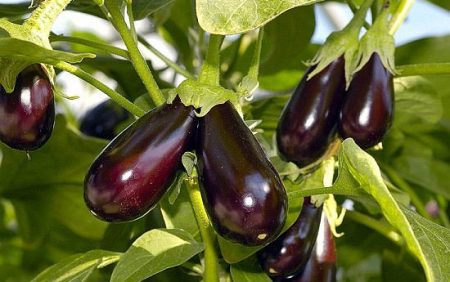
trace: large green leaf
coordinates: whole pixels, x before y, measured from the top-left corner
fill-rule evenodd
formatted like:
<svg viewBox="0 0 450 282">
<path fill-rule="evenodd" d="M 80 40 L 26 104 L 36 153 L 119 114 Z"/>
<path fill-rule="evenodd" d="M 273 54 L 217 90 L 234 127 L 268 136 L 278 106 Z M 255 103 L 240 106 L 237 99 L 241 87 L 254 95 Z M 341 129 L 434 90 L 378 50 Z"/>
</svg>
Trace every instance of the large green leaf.
<svg viewBox="0 0 450 282">
<path fill-rule="evenodd" d="M 33 279 L 33 282 L 48 281 L 60 282 L 67 281 L 85 281 L 92 273 L 95 269 L 104 267 L 118 261 L 120 257 L 120 253 L 98 250 L 93 250 L 86 253 L 71 256 L 50 267 Z"/>
<path fill-rule="evenodd" d="M 258 28 L 284 12 L 295 7 L 306 5 L 318 2 L 318 0 L 254 0 L 250 1 L 246 0 L 231 0 L 227 1 L 215 0 L 196 0 L 196 7 L 197 15 L 200 26 L 208 32 L 216 34 L 232 34 L 241 33 Z M 298 19 L 298 23 L 302 23 L 304 19 Z"/>
<path fill-rule="evenodd" d="M 410 221 L 410 216 L 405 216 L 405 208 L 402 208 L 395 200 L 385 185 L 378 166 L 375 160 L 368 154 L 358 147 L 352 139 L 346 139 L 342 144 L 342 148 L 340 154 L 340 170 L 350 172 L 356 182 L 368 193 L 375 199 L 380 206 L 383 214 L 390 224 L 396 228 L 402 234 L 409 249 L 417 258 L 421 262 L 428 280 L 431 281 L 450 281 L 450 265 L 447 261 L 450 235 L 450 230 L 444 228 L 439 229 L 439 233 L 435 233 L 432 229 L 433 237 L 429 235 L 425 237 L 422 233 L 418 232 L 422 229 L 417 225 L 417 221 Z M 340 186 L 349 184 L 338 179 L 335 185 Z M 429 222 L 425 219 L 420 219 L 420 223 Z"/>
<path fill-rule="evenodd" d="M 230 268 L 231 276 L 234 282 L 252 282 L 256 281 L 261 282 L 272 282 L 271 278 L 262 270 L 257 260 L 253 257 L 248 259 L 237 264 L 233 264 Z"/>
<path fill-rule="evenodd" d="M 166 269 L 180 265 L 188 260 L 195 255 L 203 251 L 203 244 L 197 242 L 190 234 L 185 231 L 177 229 L 154 229 L 140 236 L 122 257 L 113 272 L 111 279 L 112 282 L 141 281 L 158 273 Z"/>
</svg>

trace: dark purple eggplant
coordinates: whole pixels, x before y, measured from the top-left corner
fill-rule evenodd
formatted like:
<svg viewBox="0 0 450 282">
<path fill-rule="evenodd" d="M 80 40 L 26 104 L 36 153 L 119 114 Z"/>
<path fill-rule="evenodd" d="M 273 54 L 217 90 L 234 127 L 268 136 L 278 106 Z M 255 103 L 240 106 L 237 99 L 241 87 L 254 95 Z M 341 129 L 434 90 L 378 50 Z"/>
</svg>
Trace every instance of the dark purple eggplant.
<svg viewBox="0 0 450 282">
<path fill-rule="evenodd" d="M 124 221 L 137 219 L 145 214 L 155 206 L 175 177 L 177 169 L 181 166 L 181 157 L 190 145 L 197 123 L 193 107 L 185 107 L 178 99 L 172 104 L 167 104 L 153 110 L 142 117 L 126 129 L 109 144 L 93 163 L 85 179 L 84 195 L 86 204 L 97 217 L 106 221 Z"/>
<path fill-rule="evenodd" d="M 81 121 L 80 126 L 80 131 L 87 135 L 104 139 L 111 140 L 116 136 L 115 130 L 120 123 L 126 121 L 130 116 L 128 112 L 124 109 L 111 100 L 108 100 L 101 103 L 90 110 L 85 114 Z"/>
<path fill-rule="evenodd" d="M 278 124 L 277 131 L 277 143 L 280 156 L 287 161 L 293 162 L 301 168 L 316 161 L 324 154 L 335 135 L 338 116 L 345 91 L 344 60 L 341 57 L 332 62 L 324 69 L 307 81 L 307 76 L 314 70 L 314 66 L 309 69 L 304 76 L 284 109 Z"/>
<path fill-rule="evenodd" d="M 285 190 L 278 174 L 267 158 L 260 145 L 231 104 L 228 102 L 224 104 L 215 106 L 207 115 L 200 119 L 198 132 L 197 147 L 199 181 L 203 200 L 209 217 L 216 232 L 228 240 L 251 246 L 261 245 L 273 240 L 279 233 L 285 221 L 287 212 L 287 198 Z"/>
<path fill-rule="evenodd" d="M 317 208 L 310 202 L 310 198 L 306 197 L 301 212 L 295 223 L 283 234 L 273 242 L 267 246 L 258 253 L 258 258 L 263 269 L 268 275 L 274 278 L 279 277 L 289 277 L 297 274 L 303 270 L 314 246 L 320 224 L 320 219 L 323 207 Z"/>
<path fill-rule="evenodd" d="M 29 151 L 35 150 L 43 146 L 49 139 L 53 130 L 55 119 L 55 106 L 52 86 L 46 73 L 40 65 L 31 65 L 22 71 L 17 78 L 15 87 L 13 93 L 7 94 L 4 88 L 0 85 L 0 141 L 14 149 Z"/>
<path fill-rule="evenodd" d="M 363 149 L 372 147 L 381 141 L 387 131 L 390 127 L 392 122 L 394 106 L 394 94 L 393 77 L 391 73 L 384 67 L 378 54 L 374 53 L 364 67 L 355 74 L 349 86 L 340 114 L 338 125 L 339 134 L 344 138 L 351 137 Z"/>
<path fill-rule="evenodd" d="M 334 239 L 327 220 L 325 214 L 322 214 L 322 218 L 319 231 L 313 251 L 302 273 L 290 279 L 285 279 L 281 281 L 289 282 L 336 282 L 336 251 Z"/>
</svg>

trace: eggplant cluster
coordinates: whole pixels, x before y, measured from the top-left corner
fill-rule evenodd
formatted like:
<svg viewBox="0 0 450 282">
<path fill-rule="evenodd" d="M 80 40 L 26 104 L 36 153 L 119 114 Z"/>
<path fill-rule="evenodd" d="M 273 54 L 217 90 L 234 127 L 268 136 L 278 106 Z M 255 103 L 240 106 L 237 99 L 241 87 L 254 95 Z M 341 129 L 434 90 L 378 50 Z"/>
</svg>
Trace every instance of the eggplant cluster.
<svg viewBox="0 0 450 282">
<path fill-rule="evenodd" d="M 14 149 L 26 151 L 33 151 L 38 149 L 44 145 L 50 137 L 53 130 L 55 119 L 55 104 L 52 86 L 48 77 L 41 65 L 37 64 L 26 67 L 17 77 L 15 87 L 12 93 L 6 93 L 5 89 L 0 85 L 0 141 Z"/>
<path fill-rule="evenodd" d="M 230 103 L 215 106 L 205 117 L 197 118 L 193 106 L 184 106 L 178 98 L 171 104 L 166 104 L 149 112 L 126 129 L 109 144 L 93 163 L 85 179 L 85 201 L 90 210 L 99 218 L 110 222 L 133 220 L 144 215 L 154 207 L 175 178 L 176 172 L 180 167 L 183 153 L 194 148 L 198 156 L 198 169 L 200 189 L 206 210 L 217 233 L 229 240 L 248 245 L 260 245 L 274 239 L 280 231 L 286 219 L 287 207 L 287 196 L 279 176 L 265 155 L 258 142 Z"/>
<path fill-rule="evenodd" d="M 305 167 L 317 161 L 324 155 L 337 133 L 343 138 L 353 138 L 358 145 L 364 149 L 372 147 L 381 141 L 391 125 L 393 114 L 394 99 L 393 76 L 383 65 L 378 54 L 374 53 L 362 69 L 355 74 L 347 90 L 345 90 L 344 59 L 339 58 L 332 62 L 323 70 L 308 80 L 306 76 L 314 70 L 314 65 L 307 71 L 284 109 L 277 128 L 277 144 L 280 156 L 287 161 L 293 162 L 300 167 Z"/>
<path fill-rule="evenodd" d="M 333 235 L 331 234 L 325 213 L 322 212 L 322 207 L 317 208 L 310 202 L 310 198 L 306 197 L 300 214 L 295 223 L 283 234 L 267 246 L 257 253 L 258 259 L 263 269 L 274 281 L 281 282 L 293 281 L 298 282 L 331 282 L 336 280 L 336 253 Z"/>
</svg>

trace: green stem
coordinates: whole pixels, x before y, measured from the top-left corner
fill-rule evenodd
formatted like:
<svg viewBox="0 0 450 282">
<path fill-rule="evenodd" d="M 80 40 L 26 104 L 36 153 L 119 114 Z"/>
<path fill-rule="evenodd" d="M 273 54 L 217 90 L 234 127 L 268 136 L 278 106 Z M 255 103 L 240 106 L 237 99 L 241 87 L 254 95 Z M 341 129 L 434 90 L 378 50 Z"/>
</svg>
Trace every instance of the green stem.
<svg viewBox="0 0 450 282">
<path fill-rule="evenodd" d="M 401 0 L 394 14 L 393 15 L 389 24 L 389 32 L 392 36 L 398 30 L 406 18 L 411 8 L 415 1 L 416 0 Z"/>
<path fill-rule="evenodd" d="M 121 36 L 128 50 L 131 61 L 137 73 L 141 79 L 152 100 L 157 106 L 161 105 L 166 101 L 156 82 L 154 78 L 146 61 L 138 49 L 137 42 L 134 37 L 132 33 L 129 29 L 124 19 L 120 9 L 120 0 L 106 0 L 105 5 L 110 14 L 112 22 L 118 32 Z"/>
<path fill-rule="evenodd" d="M 134 115 L 140 117 L 146 113 L 141 109 L 132 103 L 124 97 L 101 82 L 93 77 L 88 73 L 77 67 L 65 62 L 60 62 L 54 65 L 55 67 L 68 72 L 82 79 L 103 92 L 109 96 L 113 100 Z"/>
<path fill-rule="evenodd" d="M 358 10 L 354 15 L 353 19 L 350 22 L 344 29 L 345 30 L 353 30 L 353 31 L 358 33 L 358 35 L 361 28 L 364 24 L 366 15 L 374 0 L 365 0 L 362 4 Z"/>
<path fill-rule="evenodd" d="M 199 81 L 206 84 L 215 85 L 219 85 L 220 73 L 220 48 L 223 41 L 224 37 L 223 35 L 217 35 L 211 34 L 208 45 L 208 49 L 205 61 L 203 63 L 201 71 L 199 78 Z"/>
<path fill-rule="evenodd" d="M 134 20 L 133 10 L 132 5 L 132 0 L 126 0 L 127 8 L 127 14 L 130 26 L 130 31 L 136 43 L 137 39 L 137 35 Z"/>
<path fill-rule="evenodd" d="M 250 68 L 247 76 L 251 79 L 255 80 L 255 82 L 258 78 L 260 62 L 261 53 L 263 37 L 264 37 L 264 29 L 265 28 L 261 27 L 258 34 L 258 38 L 256 43 Z"/>
<path fill-rule="evenodd" d="M 430 220 L 432 220 L 430 215 L 427 212 L 424 204 L 418 196 L 410 185 L 398 175 L 396 171 L 388 165 L 384 164 L 382 167 L 382 169 L 395 185 L 396 185 L 404 191 L 410 196 L 412 202 L 416 208 L 419 214 L 420 214 L 424 217 Z"/>
<path fill-rule="evenodd" d="M 129 55 L 127 51 L 123 49 L 119 48 L 106 44 L 89 40 L 81 38 L 68 36 L 52 35 L 49 38 L 51 42 L 67 42 L 76 43 L 103 51 L 107 52 L 107 53 L 116 55 L 122 57 L 126 59 L 129 59 Z"/>
<path fill-rule="evenodd" d="M 397 232 L 389 225 L 373 218 L 364 214 L 354 211 L 346 211 L 345 217 L 350 219 L 358 223 L 374 230 L 383 235 L 399 246 L 404 246 L 404 241 L 401 235 Z"/>
<path fill-rule="evenodd" d="M 216 236 L 211 226 L 202 201 L 201 195 L 198 184 L 195 178 L 188 178 L 187 188 L 190 199 L 199 228 L 201 236 L 205 246 L 204 256 L 205 258 L 205 266 L 203 276 L 203 281 L 208 282 L 219 282 L 218 260 L 218 256 L 215 244 L 216 242 Z"/>
<path fill-rule="evenodd" d="M 29 18 L 24 22 L 23 26 L 27 27 L 36 32 L 42 37 L 48 37 L 49 34 L 54 22 L 59 15 L 72 0 L 45 0 L 39 4 L 38 8 L 34 10 Z"/>
<path fill-rule="evenodd" d="M 347 0 L 347 3 L 349 7 L 353 14 L 356 14 L 358 10 L 358 8 L 355 2 L 353 1 L 355 0 Z M 368 30 L 370 28 L 370 24 L 368 22 L 364 21 L 363 25 L 366 30 Z"/>
<path fill-rule="evenodd" d="M 177 64 L 171 60 L 154 47 L 143 37 L 139 35 L 138 36 L 138 41 L 156 56 L 160 59 L 168 66 L 174 70 L 177 73 L 189 79 L 195 79 L 194 75 L 192 74 L 188 71 L 182 68 Z"/>
<path fill-rule="evenodd" d="M 396 66 L 396 71 L 398 72 L 395 77 L 400 77 L 420 75 L 441 74 L 450 74 L 450 63 L 428 63 L 424 64 L 416 64 L 404 65 Z"/>
<path fill-rule="evenodd" d="M 298 198 L 311 196 L 316 195 L 330 194 L 337 195 L 342 195 L 354 197 L 366 196 L 367 194 L 360 189 L 345 189 L 345 187 L 341 187 L 331 186 L 333 187 L 318 188 L 301 190 L 292 192 L 288 192 L 289 195 L 294 198 Z"/>
</svg>

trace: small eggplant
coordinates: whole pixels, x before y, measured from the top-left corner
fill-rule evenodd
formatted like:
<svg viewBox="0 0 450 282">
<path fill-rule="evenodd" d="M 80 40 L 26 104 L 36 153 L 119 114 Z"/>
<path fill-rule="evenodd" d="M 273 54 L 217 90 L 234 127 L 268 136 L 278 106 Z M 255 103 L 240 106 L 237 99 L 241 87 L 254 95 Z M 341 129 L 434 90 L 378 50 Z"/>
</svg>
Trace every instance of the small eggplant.
<svg viewBox="0 0 450 282">
<path fill-rule="evenodd" d="M 322 212 L 322 218 L 315 246 L 311 255 L 302 273 L 290 279 L 286 279 L 281 281 L 290 282 L 336 282 L 336 249 L 333 235 L 332 234 L 325 214 Z"/>
<path fill-rule="evenodd" d="M 101 103 L 92 109 L 87 112 L 82 119 L 80 125 L 80 131 L 89 136 L 110 140 L 112 140 L 116 135 L 115 131 L 117 126 L 122 122 L 126 120 L 130 117 L 129 113 L 124 109 L 116 104 L 113 100 L 108 100 Z"/>
<path fill-rule="evenodd" d="M 258 253 L 259 260 L 262 267 L 268 275 L 274 278 L 286 278 L 297 274 L 303 270 L 314 246 L 320 224 L 320 219 L 323 207 L 317 208 L 310 202 L 310 198 L 306 197 L 300 215 L 294 224 L 282 235 L 273 242 L 267 246 Z"/>
<path fill-rule="evenodd" d="M 351 82 L 341 110 L 338 125 L 339 133 L 343 139 L 350 137 L 363 149 L 372 147 L 381 141 L 387 131 L 390 127 L 392 122 L 394 107 L 394 94 L 393 77 L 391 73 L 384 67 L 378 54 L 374 53 L 368 62 L 361 70 L 356 73 Z"/>
<path fill-rule="evenodd" d="M 149 112 L 127 128 L 111 142 L 97 158 L 91 167 L 85 179 L 84 195 L 86 204 L 97 217 L 106 221 L 124 221 L 137 219 L 145 214 L 154 207 L 174 179 L 181 162 L 181 157 L 190 145 L 197 123 L 193 107 L 186 107 L 177 99 L 171 104 L 166 104 Z"/>
<path fill-rule="evenodd" d="M 199 124 L 197 144 L 199 182 L 205 207 L 214 228 L 216 232 L 228 240 L 251 246 L 261 245 L 271 241 L 278 235 L 282 228 L 286 219 L 287 209 L 287 196 L 283 185 L 276 171 L 269 161 L 257 140 L 230 103 L 214 106 L 207 115 L 200 119 Z"/>
<path fill-rule="evenodd" d="M 278 124 L 277 131 L 277 144 L 280 155 L 284 160 L 293 162 L 300 167 L 306 166 L 318 160 L 326 151 L 335 136 L 337 121 L 341 104 L 345 93 L 344 58 L 339 58 L 332 62 L 324 69 L 307 81 L 307 75 L 315 69 L 311 67 L 304 76 L 284 109 Z"/>
<path fill-rule="evenodd" d="M 53 130 L 55 119 L 55 106 L 52 86 L 46 73 L 40 65 L 31 65 L 21 72 L 17 78 L 15 87 L 13 92 L 8 95 L 2 86 L 0 86 L 0 141 L 14 149 L 26 151 L 33 151 L 43 146 L 49 139 Z"/>
</svg>

